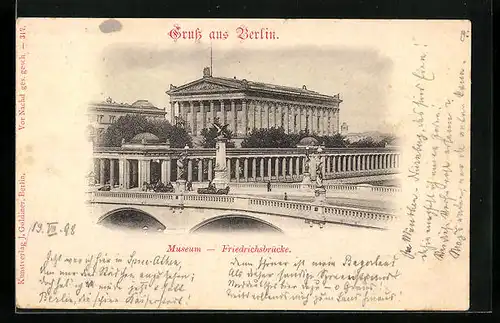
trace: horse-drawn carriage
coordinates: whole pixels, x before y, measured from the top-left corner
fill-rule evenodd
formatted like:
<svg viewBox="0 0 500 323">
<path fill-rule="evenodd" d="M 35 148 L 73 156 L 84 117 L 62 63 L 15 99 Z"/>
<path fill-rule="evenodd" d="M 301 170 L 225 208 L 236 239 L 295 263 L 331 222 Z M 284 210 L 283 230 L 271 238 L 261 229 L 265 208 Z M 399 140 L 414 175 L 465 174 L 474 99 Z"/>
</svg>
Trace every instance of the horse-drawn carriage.
<svg viewBox="0 0 500 323">
<path fill-rule="evenodd" d="M 226 188 L 220 189 L 216 189 L 215 186 L 211 185 L 207 186 L 209 187 L 203 188 L 198 188 L 197 191 L 198 194 L 219 194 L 226 195 L 228 194 L 230 189 L 229 186 L 224 187 Z"/>
<path fill-rule="evenodd" d="M 108 184 L 106 184 L 98 188 L 98 191 L 111 191 L 111 186 Z"/>
<path fill-rule="evenodd" d="M 161 182 L 153 183 L 149 183 L 145 182 L 143 188 L 144 191 L 148 191 L 161 192 L 169 193 L 174 192 L 174 188 L 172 184 L 170 182 L 166 184 L 166 185 Z"/>
</svg>

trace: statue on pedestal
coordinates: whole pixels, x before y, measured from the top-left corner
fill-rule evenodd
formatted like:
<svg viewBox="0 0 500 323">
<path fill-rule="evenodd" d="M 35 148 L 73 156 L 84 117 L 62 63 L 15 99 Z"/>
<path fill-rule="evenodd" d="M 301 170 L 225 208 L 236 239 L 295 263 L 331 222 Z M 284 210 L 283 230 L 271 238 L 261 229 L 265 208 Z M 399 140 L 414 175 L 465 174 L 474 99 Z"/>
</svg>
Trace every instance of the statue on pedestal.
<svg viewBox="0 0 500 323">
<path fill-rule="evenodd" d="M 316 187 L 323 187 L 323 182 L 322 165 L 322 161 L 321 161 L 318 156 L 318 160 L 316 164 Z"/>
<path fill-rule="evenodd" d="M 179 192 L 184 192 L 186 188 L 187 174 L 186 170 L 187 166 L 187 161 L 188 163 L 187 157 L 188 153 L 186 148 L 186 150 L 182 152 L 177 160 L 177 166 L 178 170 L 177 175 L 177 187 Z"/>
<path fill-rule="evenodd" d="M 215 166 L 213 183 L 219 187 L 226 187 L 229 181 L 227 174 L 226 157 L 226 144 L 228 137 L 228 129 L 227 131 L 228 124 L 222 126 L 219 122 L 219 118 L 215 118 L 213 125 L 217 129 L 216 144 L 216 162 Z"/>
</svg>

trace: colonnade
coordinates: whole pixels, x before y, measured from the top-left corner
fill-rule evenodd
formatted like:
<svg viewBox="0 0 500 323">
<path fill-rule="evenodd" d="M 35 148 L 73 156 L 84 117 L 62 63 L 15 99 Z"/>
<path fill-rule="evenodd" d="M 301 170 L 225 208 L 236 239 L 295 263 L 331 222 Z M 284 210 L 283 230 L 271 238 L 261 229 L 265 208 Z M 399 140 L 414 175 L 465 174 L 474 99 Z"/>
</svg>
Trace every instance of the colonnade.
<svg viewBox="0 0 500 323">
<path fill-rule="evenodd" d="M 171 101 L 171 115 L 181 117 L 187 124 L 188 131 L 193 135 L 200 136 L 202 128 L 208 128 L 218 117 L 221 124 L 229 124 L 228 128 L 238 136 L 244 136 L 256 129 L 278 127 L 283 127 L 286 133 L 298 133 L 302 130 L 308 129 L 312 133 L 320 135 L 333 135 L 339 131 L 339 110 L 338 105 L 318 105 L 307 103 L 294 103 L 272 99 L 231 99 L 201 100 L 197 99 L 188 101 Z"/>
<path fill-rule="evenodd" d="M 161 158 L 155 158 L 122 156 L 117 158 L 103 157 L 94 158 L 94 165 L 95 183 L 108 184 L 112 187 L 128 188 L 143 187 L 144 183 L 155 183 L 159 181 L 165 184 L 177 180 L 177 175 L 179 171 L 176 158 L 171 157 Z M 302 155 L 249 155 L 236 157 L 228 156 L 226 162 L 226 170 L 230 181 L 239 182 L 289 182 L 300 181 L 306 169 L 306 157 Z M 322 173 L 325 179 L 334 178 L 339 175 L 374 175 L 381 171 L 388 170 L 398 170 L 400 163 L 400 155 L 396 152 L 381 153 L 323 154 L 318 156 L 322 162 Z M 213 179 L 215 163 L 215 157 L 193 156 L 188 156 L 186 175 L 184 179 L 194 182 L 205 182 Z M 311 169 L 311 173 L 313 180 L 315 177 L 315 169 Z"/>
</svg>

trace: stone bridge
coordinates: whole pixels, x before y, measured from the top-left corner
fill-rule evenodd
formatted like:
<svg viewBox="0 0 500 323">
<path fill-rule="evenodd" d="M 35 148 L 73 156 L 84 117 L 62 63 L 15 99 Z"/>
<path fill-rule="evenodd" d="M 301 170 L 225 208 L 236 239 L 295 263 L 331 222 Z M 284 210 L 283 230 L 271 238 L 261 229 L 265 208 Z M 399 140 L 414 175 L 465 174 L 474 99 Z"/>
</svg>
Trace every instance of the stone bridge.
<svg viewBox="0 0 500 323">
<path fill-rule="evenodd" d="M 313 226 L 345 226 L 376 229 L 387 229 L 397 217 L 393 212 L 323 204 L 287 200 L 245 195 L 212 195 L 163 193 L 123 190 L 125 191 L 96 191 L 88 192 L 87 200 L 91 207 L 95 222 L 105 224 L 113 219 L 118 221 L 121 214 L 132 212 L 141 218 L 136 221 L 143 223 L 148 221 L 156 230 L 177 233 L 200 232 L 209 227 L 219 228 L 232 224 L 238 228 L 238 223 L 253 223 L 263 230 L 286 233 L 295 230 L 300 230 Z M 367 187 L 352 185 L 336 185 L 337 189 L 342 189 L 359 194 L 367 193 L 374 189 L 376 194 L 394 194 L 398 188 Z"/>
</svg>

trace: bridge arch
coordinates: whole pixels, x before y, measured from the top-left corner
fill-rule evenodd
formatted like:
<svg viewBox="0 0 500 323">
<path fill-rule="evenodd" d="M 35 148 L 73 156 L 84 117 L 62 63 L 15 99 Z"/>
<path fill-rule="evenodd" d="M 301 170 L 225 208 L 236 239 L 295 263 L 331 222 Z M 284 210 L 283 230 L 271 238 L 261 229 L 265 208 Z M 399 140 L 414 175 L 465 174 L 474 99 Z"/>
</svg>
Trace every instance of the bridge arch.
<svg viewBox="0 0 500 323">
<path fill-rule="evenodd" d="M 98 219 L 97 224 L 99 224 L 109 228 L 126 229 L 136 230 L 159 231 L 163 232 L 167 227 L 155 217 L 152 215 L 140 209 L 129 207 L 124 207 L 109 211 Z"/>
<path fill-rule="evenodd" d="M 254 216 L 243 214 L 233 213 L 231 214 L 220 215 L 205 220 L 193 227 L 189 232 L 192 233 L 217 232 L 252 231 L 257 231 L 267 233 L 285 233 L 280 228 L 268 222 Z"/>
</svg>

